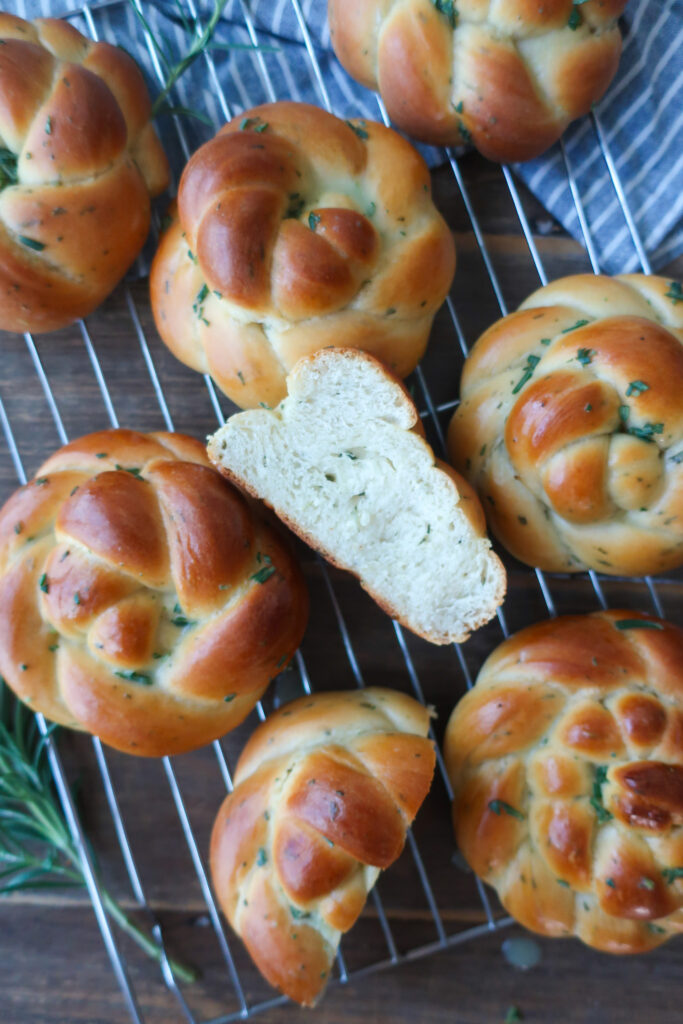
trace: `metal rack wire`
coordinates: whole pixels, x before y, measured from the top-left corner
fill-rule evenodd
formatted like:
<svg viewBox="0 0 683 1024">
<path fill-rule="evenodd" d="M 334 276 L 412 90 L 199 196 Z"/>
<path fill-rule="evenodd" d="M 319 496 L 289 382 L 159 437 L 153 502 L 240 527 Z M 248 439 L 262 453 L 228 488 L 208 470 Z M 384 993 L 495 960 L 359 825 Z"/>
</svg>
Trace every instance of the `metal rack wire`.
<svg viewBox="0 0 683 1024">
<path fill-rule="evenodd" d="M 354 971 L 347 969 L 342 946 L 337 965 L 339 982 L 459 945 L 508 924 L 510 919 L 498 918 L 480 881 L 476 882 L 486 923 L 452 933 L 446 930 L 424 859 L 415 837 L 409 832 L 408 847 L 436 933 L 436 940 L 401 952 L 377 887 L 371 894 L 386 947 L 386 955 Z M 209 882 L 207 872 L 173 761 L 165 757 L 162 763 L 172 801 L 176 811 L 237 1008 L 211 1020 L 210 1024 L 222 1024 L 252 1016 L 287 1001 L 282 997 L 249 1002 Z M 108 920 L 86 839 L 76 813 L 56 744 L 48 739 L 50 763 L 70 829 L 81 855 L 88 890 L 111 964 L 133 1022 L 144 1024 L 144 1017 L 126 960 Z M 162 980 L 176 999 L 181 1015 L 191 1024 L 201 1024 L 173 973 L 165 952 L 164 935 L 151 910 L 136 862 L 109 765 L 109 756 L 98 739 L 92 739 L 94 755 L 131 890 L 137 905 L 147 913 L 154 938 L 160 950 Z M 500 315 L 508 312 L 503 292 L 455 152 L 449 150 L 446 155 L 464 204 Z M 173 431 L 174 423 L 132 288 L 125 286 L 125 300 L 131 322 L 166 428 Z M 652 272 L 597 114 L 591 115 L 596 141 L 609 172 L 640 264 L 646 273 Z M 360 688 L 366 683 L 330 572 L 322 559 L 319 566 L 353 678 Z M 502 172 L 541 285 L 549 280 L 511 170 L 504 165 Z M 290 0 L 322 107 L 332 110 L 330 96 L 299 0 Z M 68 439 L 58 404 L 34 340 L 27 334 L 24 341 L 61 444 Z M 87 323 L 79 322 L 83 345 L 111 425 L 119 426 L 115 406 Z M 439 415 L 452 409 L 458 401 L 435 404 L 421 367 L 415 372 L 424 416 L 430 423 L 443 450 L 444 437 Z M 597 251 L 590 232 L 566 147 L 563 142 L 560 148 L 592 270 L 599 273 Z M 127 0 L 105 0 L 85 5 L 65 16 L 79 19 L 94 38 L 99 38 L 98 14 L 119 5 Z M 425 691 L 401 625 L 393 623 L 394 634 L 414 693 L 424 703 Z M 223 119 L 229 119 L 235 113 L 225 94 L 211 52 L 201 55 Z M 0 422 L 19 481 L 25 482 L 26 474 L 6 408 L 0 395 Z M 241 15 L 251 43 L 258 47 L 259 37 L 247 0 L 234 0 L 230 7 Z M 135 46 L 145 48 L 159 82 L 165 79 L 153 41 L 141 27 Z M 262 52 L 253 52 L 265 93 L 269 100 L 279 99 Z M 537 569 L 536 578 L 549 616 L 556 615 L 551 578 Z M 462 354 L 467 355 L 467 344 L 454 302 L 449 296 L 447 304 L 456 343 Z M 228 791 L 232 786 L 230 768 L 220 741 L 212 744 L 218 770 Z M 314 688 L 302 652 L 296 658 L 300 686 L 306 694 Z M 192 151 L 182 120 L 175 116 L 174 128 L 181 151 L 186 160 Z M 219 424 L 226 417 L 209 376 L 205 378 L 209 400 Z M 657 586 L 648 577 L 643 586 L 656 614 L 663 614 Z M 588 576 L 598 607 L 608 606 L 599 576 L 592 571 Z M 467 688 L 473 681 L 462 647 L 456 645 L 456 654 Z M 440 754 L 437 761 L 441 782 L 450 798 L 450 786 Z M 185 0 L 186 13 L 202 28 L 194 0 Z M 509 635 L 505 612 L 497 613 L 501 635 Z M 385 108 L 378 97 L 378 115 L 388 122 Z M 45 736 L 47 727 L 42 715 L 36 717 Z M 256 710 L 262 720 L 266 715 L 261 703 Z M 141 0 L 134 0 L 140 12 L 144 9 Z"/>
</svg>

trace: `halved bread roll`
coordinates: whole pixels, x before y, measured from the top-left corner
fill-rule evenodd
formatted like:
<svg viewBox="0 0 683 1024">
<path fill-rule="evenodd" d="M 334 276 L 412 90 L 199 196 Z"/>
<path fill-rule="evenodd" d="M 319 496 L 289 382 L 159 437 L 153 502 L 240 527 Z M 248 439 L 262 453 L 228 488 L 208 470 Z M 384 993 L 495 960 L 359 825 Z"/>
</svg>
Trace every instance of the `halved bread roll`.
<svg viewBox="0 0 683 1024">
<path fill-rule="evenodd" d="M 208 455 L 220 472 L 253 495 L 265 500 L 283 521 L 334 564 L 355 574 L 369 593 L 389 613 L 412 631 L 436 644 L 461 641 L 495 614 L 507 588 L 505 572 L 486 535 L 482 509 L 469 483 L 438 460 L 422 436 L 418 412 L 403 386 L 380 362 L 360 351 L 330 348 L 301 360 L 287 378 L 288 396 L 276 409 L 251 410 L 235 415 L 209 440 Z"/>
</svg>

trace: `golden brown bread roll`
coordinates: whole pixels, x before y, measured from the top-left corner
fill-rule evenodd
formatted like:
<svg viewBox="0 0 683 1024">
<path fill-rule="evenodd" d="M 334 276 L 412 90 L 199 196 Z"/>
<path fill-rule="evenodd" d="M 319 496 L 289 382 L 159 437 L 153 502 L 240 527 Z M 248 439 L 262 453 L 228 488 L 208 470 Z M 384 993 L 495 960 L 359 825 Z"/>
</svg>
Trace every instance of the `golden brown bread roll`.
<svg viewBox="0 0 683 1024">
<path fill-rule="evenodd" d="M 634 953 L 654 948 L 683 927 L 683 629 L 628 610 L 564 617 L 532 626 L 503 643 L 486 661 L 473 688 L 454 709 L 445 734 L 445 759 L 455 794 L 453 813 L 458 846 L 476 873 L 495 888 L 506 909 L 529 929 L 552 936 L 576 935 L 587 944 L 611 953 Z"/>
<path fill-rule="evenodd" d="M 373 353 L 402 377 L 413 371 L 423 353 L 435 313 L 446 297 L 455 269 L 455 251 L 450 231 L 432 203 L 428 168 L 412 146 L 393 131 L 369 121 L 344 122 L 314 106 L 282 101 L 259 107 L 232 121 L 194 154 L 184 171 L 179 187 L 178 214 L 162 238 L 151 272 L 151 297 L 156 323 L 163 340 L 180 360 L 198 371 L 210 373 L 221 389 L 241 408 L 275 404 L 286 395 L 285 378 L 300 357 L 338 342 Z"/>
<path fill-rule="evenodd" d="M 136 257 L 148 235 L 151 197 L 163 191 L 170 177 L 166 158 L 149 119 L 151 106 L 142 75 L 134 61 L 119 47 L 88 40 L 64 20 L 38 19 L 31 23 L 0 11 L 0 293 L 0 321 L 5 331 L 51 331 L 91 312 L 106 297 Z"/>
<path fill-rule="evenodd" d="M 340 61 L 353 77 L 370 88 L 379 90 L 394 124 L 412 136 L 435 145 L 457 145 L 470 142 L 486 157 L 501 161 L 527 160 L 542 153 L 559 138 L 571 121 L 588 112 L 592 104 L 601 98 L 616 72 L 621 51 L 621 37 L 616 23 L 627 0 L 546 0 L 542 4 L 520 0 L 329 0 L 329 14 L 333 46 Z"/>
<path fill-rule="evenodd" d="M 683 564 L 683 308 L 680 285 L 659 277 L 638 275 L 605 276 L 579 275 L 558 280 L 532 294 L 516 312 L 498 321 L 478 340 L 464 366 L 460 404 L 451 422 L 448 441 L 452 462 L 479 491 L 492 531 L 519 560 L 542 569 L 575 572 L 589 568 L 609 574 L 643 574 L 660 572 Z"/>
<path fill-rule="evenodd" d="M 253 733 L 237 764 L 234 790 L 223 803 L 214 826 L 211 844 L 211 866 L 214 888 L 224 912 L 265 978 L 300 1004 L 313 1005 L 326 986 L 341 936 L 353 926 L 380 871 L 395 861 L 403 848 L 406 832 L 430 788 L 435 764 L 434 746 L 427 738 L 430 712 L 411 698 L 391 690 L 372 688 L 360 691 L 307 696 L 281 708 Z"/>
<path fill-rule="evenodd" d="M 0 511 L 0 671 L 17 695 L 34 710 L 63 725 L 90 731 L 119 750 L 149 756 L 179 753 L 205 744 L 240 724 L 299 644 L 307 621 L 308 595 L 296 564 L 268 527 L 257 521 L 239 493 L 210 468 L 201 443 L 180 434 L 141 434 L 126 429 L 92 433 L 61 448 L 41 466 L 36 477 L 12 496 Z"/>
</svg>

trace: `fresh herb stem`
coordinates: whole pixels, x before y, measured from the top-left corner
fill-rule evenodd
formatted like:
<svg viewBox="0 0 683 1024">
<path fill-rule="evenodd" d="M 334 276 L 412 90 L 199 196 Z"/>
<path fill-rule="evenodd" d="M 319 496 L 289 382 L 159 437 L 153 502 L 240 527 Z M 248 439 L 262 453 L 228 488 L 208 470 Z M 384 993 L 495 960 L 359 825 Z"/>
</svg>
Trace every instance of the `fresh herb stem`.
<svg viewBox="0 0 683 1024">
<path fill-rule="evenodd" d="M 47 745 L 55 727 L 45 736 L 40 736 L 35 718 L 27 712 L 21 703 L 10 696 L 4 682 L 0 678 L 0 896 L 23 890 L 86 886 L 79 852 L 73 840 L 54 789 L 46 755 Z M 163 952 L 149 934 L 131 919 L 107 890 L 100 885 L 101 897 L 109 915 L 148 956 L 161 963 L 164 958 Z M 196 980 L 198 972 L 169 956 L 168 962 L 175 977 L 188 984 Z M 36 844 L 43 844 L 44 850 L 36 851 Z"/>
<path fill-rule="evenodd" d="M 171 59 L 160 44 L 144 15 L 134 0 L 130 1 L 136 16 L 145 30 L 166 70 L 166 78 L 162 89 L 155 99 L 152 108 L 152 118 L 160 113 L 171 91 L 181 77 L 195 61 L 201 55 L 207 50 L 227 2 L 227 0 L 215 0 L 213 10 L 204 28 L 200 30 L 196 22 L 187 23 L 185 27 L 194 33 L 194 38 L 188 51 L 177 63 L 172 64 Z"/>
<path fill-rule="evenodd" d="M 164 953 L 154 940 L 142 929 L 130 919 L 120 906 L 105 889 L 101 889 L 101 896 L 108 913 L 124 932 L 152 959 L 161 964 L 164 959 Z M 194 969 L 169 956 L 168 963 L 175 977 L 185 983 L 190 984 L 196 981 L 199 976 L 198 972 Z"/>
<path fill-rule="evenodd" d="M 214 0 L 213 10 L 204 28 L 200 27 L 197 19 L 188 17 L 179 4 L 175 20 L 180 20 L 183 29 L 192 39 L 189 50 L 176 62 L 174 56 L 160 41 L 158 33 L 152 28 L 143 11 L 141 0 L 129 0 L 135 16 L 141 25 L 162 66 L 164 80 L 161 91 L 156 97 L 152 106 L 151 116 L 156 117 L 162 114 L 176 116 L 181 115 L 195 118 L 210 126 L 212 121 L 202 112 L 185 106 L 172 105 L 167 102 L 171 92 L 179 80 L 199 57 L 214 50 L 231 51 L 236 50 L 270 52 L 280 52 L 277 46 L 259 46 L 251 44 L 221 43 L 212 39 L 228 0 Z"/>
</svg>

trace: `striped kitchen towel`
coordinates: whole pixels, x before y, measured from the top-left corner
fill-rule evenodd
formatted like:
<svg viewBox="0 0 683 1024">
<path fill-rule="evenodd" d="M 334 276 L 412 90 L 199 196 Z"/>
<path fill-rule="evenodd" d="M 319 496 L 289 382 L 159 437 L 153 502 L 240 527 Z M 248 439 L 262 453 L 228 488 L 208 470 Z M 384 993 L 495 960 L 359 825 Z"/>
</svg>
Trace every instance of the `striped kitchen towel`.
<svg viewBox="0 0 683 1024">
<path fill-rule="evenodd" d="M 208 137 L 226 117 L 273 98 L 299 99 L 330 106 L 341 116 L 381 117 L 377 97 L 352 81 L 337 62 L 331 49 L 326 14 L 327 0 L 228 0 L 210 53 L 216 76 L 203 58 L 180 80 L 175 103 L 209 115 L 211 126 L 184 118 L 181 139 L 171 118 L 161 118 L 163 140 L 179 168 L 186 152 Z M 646 252 L 655 269 L 683 253 L 683 147 L 680 142 L 683 113 L 683 0 L 631 0 L 622 20 L 624 47 L 619 73 L 596 112 L 625 197 Z M 578 188 L 601 267 L 612 273 L 641 268 L 609 169 L 599 145 L 593 118 L 588 116 L 570 127 L 565 136 L 566 154 Z M 127 46 L 142 65 L 155 85 L 163 73 L 163 63 L 144 34 L 130 0 L 102 0 L 90 7 L 90 15 L 74 17 L 72 22 L 87 33 L 94 25 L 100 36 Z M 513 168 L 551 214 L 581 241 L 582 233 L 560 144 L 538 159 Z M 195 2 L 200 24 L 205 23 L 212 6 L 207 0 L 144 0 L 140 5 L 155 38 L 163 49 L 178 54 L 187 51 Z M 24 16 L 67 13 L 63 0 L 15 0 L 15 11 Z M 432 166 L 445 159 L 443 151 L 423 149 Z"/>
<path fill-rule="evenodd" d="M 642 243 L 655 269 L 683 254 L 683 0 L 631 0 L 621 23 L 625 43 L 618 75 L 596 110 L 604 136 Z M 641 269 L 610 173 L 598 144 L 593 118 L 587 117 L 571 125 L 564 137 L 566 151 L 603 268 L 612 273 Z M 576 237 L 583 238 L 559 144 L 541 157 L 515 169 L 548 210 Z"/>
</svg>

